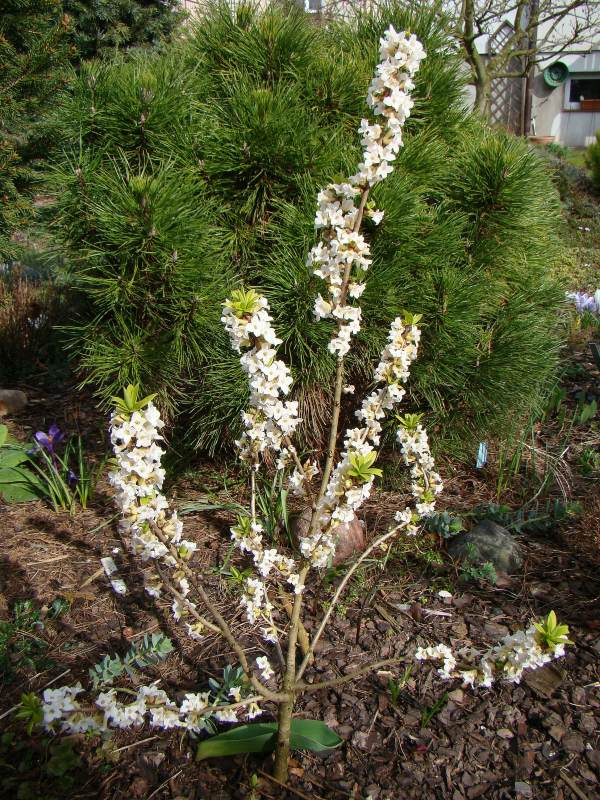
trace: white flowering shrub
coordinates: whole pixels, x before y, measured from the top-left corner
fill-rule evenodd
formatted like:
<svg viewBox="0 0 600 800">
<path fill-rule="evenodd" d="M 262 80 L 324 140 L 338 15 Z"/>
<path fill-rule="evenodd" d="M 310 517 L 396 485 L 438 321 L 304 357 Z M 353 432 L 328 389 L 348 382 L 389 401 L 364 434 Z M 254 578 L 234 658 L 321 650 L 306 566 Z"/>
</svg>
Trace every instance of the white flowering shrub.
<svg viewBox="0 0 600 800">
<path fill-rule="evenodd" d="M 262 713 L 266 704 L 277 704 L 277 722 L 248 726 L 240 736 L 235 729 L 200 745 L 200 756 L 275 748 L 275 778 L 286 780 L 289 751 L 301 726 L 311 725 L 311 739 L 325 749 L 341 741 L 320 722 L 292 719 L 297 696 L 350 681 L 365 673 L 407 658 L 381 660 L 332 681 L 305 683 L 302 678 L 315 657 L 315 648 L 350 578 L 361 563 L 395 536 L 418 534 L 421 518 L 433 512 L 441 486 L 420 414 L 395 414 L 404 396 L 411 365 L 417 356 L 420 336 L 419 316 L 406 313 L 394 320 L 374 376 L 373 389 L 356 410 L 357 426 L 347 430 L 338 448 L 338 425 L 342 393 L 355 391 L 344 383 L 344 360 L 361 325 L 360 299 L 371 262 L 369 244 L 360 230 L 365 215 L 379 223 L 384 213 L 369 206 L 370 189 L 389 175 L 402 143 L 402 127 L 411 110 L 412 79 L 426 53 L 415 36 L 388 29 L 381 40 L 380 61 L 366 99 L 376 120 L 364 119 L 359 129 L 364 154 L 356 172 L 347 182 L 332 184 L 319 193 L 315 225 L 320 239 L 308 255 L 308 264 L 325 285 L 315 302 L 315 316 L 334 321 L 329 349 L 337 358 L 336 384 L 332 402 L 329 444 L 324 464 L 302 458 L 293 441 L 300 422 L 298 402 L 287 399 L 293 382 L 290 370 L 278 356 L 279 344 L 266 299 L 251 289 L 239 289 L 224 303 L 222 320 L 248 380 L 251 400 L 243 416 L 244 431 L 236 445 L 249 474 L 250 492 L 248 508 L 231 528 L 232 541 L 253 567 L 241 586 L 240 601 L 248 625 L 263 641 L 264 652 L 249 662 L 242 644 L 209 595 L 203 575 L 192 566 L 196 544 L 184 538 L 182 524 L 161 491 L 163 482 L 160 414 L 149 397 L 139 400 L 133 386 L 118 401 L 111 422 L 111 439 L 117 463 L 110 477 L 121 514 L 121 532 L 143 567 L 146 591 L 153 597 L 169 598 L 173 617 L 193 640 L 212 632 L 224 637 L 239 659 L 239 668 L 226 670 L 222 685 L 175 700 L 155 684 L 141 687 L 121 701 L 119 687 L 107 686 L 86 706 L 81 699 L 82 685 L 45 690 L 42 705 L 44 726 L 77 733 L 141 725 L 199 733 L 212 729 L 214 722 L 247 722 Z M 414 506 L 397 510 L 393 526 L 375 538 L 347 570 L 310 640 L 301 624 L 308 576 L 315 580 L 334 557 L 341 524 L 352 522 L 381 474 L 376 465 L 384 421 L 394 416 L 403 459 L 410 472 Z M 462 679 L 466 684 L 489 686 L 496 677 L 518 682 L 524 669 L 538 666 L 563 653 L 567 630 L 550 617 L 542 624 L 508 637 L 472 666 L 458 667 L 458 658 L 445 644 L 418 649 L 416 660 L 442 660 L 441 677 Z M 304 495 L 312 510 L 307 531 L 299 537 L 296 552 L 282 551 L 267 539 L 257 503 L 257 473 L 262 469 L 276 469 L 290 493 Z M 284 616 L 277 600 L 283 594 L 288 599 L 289 615 Z M 304 632 L 303 660 L 297 663 L 297 645 Z"/>
</svg>

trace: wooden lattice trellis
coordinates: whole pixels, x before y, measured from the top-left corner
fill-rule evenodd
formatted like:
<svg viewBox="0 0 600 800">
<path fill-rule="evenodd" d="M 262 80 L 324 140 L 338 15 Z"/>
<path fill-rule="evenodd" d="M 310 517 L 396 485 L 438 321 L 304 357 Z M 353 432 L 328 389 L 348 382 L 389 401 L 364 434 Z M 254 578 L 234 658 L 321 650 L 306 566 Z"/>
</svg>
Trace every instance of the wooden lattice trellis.
<svg viewBox="0 0 600 800">
<path fill-rule="evenodd" d="M 521 133 L 524 84 L 524 77 L 511 77 L 509 78 L 496 78 L 492 83 L 490 101 L 490 116 L 493 123 L 504 127 L 513 133 Z M 514 33 L 514 28 L 506 21 L 498 29 L 490 39 L 489 48 L 490 55 L 500 49 Z M 514 58 L 509 62 L 508 72 L 522 72 L 523 66 L 520 58 Z"/>
</svg>

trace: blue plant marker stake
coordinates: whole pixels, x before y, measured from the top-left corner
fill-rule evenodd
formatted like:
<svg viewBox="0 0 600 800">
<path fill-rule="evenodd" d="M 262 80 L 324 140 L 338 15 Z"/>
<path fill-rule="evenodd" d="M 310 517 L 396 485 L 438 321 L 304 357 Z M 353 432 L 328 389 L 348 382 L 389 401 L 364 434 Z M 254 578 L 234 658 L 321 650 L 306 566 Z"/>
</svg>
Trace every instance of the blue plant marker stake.
<svg viewBox="0 0 600 800">
<path fill-rule="evenodd" d="M 487 462 L 488 452 L 488 446 L 486 442 L 482 442 L 479 444 L 476 462 L 476 468 L 479 469 L 483 468 Z"/>
</svg>

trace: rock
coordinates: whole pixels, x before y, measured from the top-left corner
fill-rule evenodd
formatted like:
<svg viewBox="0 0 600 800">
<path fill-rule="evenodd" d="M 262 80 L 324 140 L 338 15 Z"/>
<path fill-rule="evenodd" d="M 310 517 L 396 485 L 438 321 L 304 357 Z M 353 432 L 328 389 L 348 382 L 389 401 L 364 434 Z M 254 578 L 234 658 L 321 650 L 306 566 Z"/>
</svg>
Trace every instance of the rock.
<svg viewBox="0 0 600 800">
<path fill-rule="evenodd" d="M 481 783 L 477 785 L 470 788 L 467 793 L 467 797 L 471 800 L 481 797 L 486 794 L 489 790 L 491 785 L 487 783 Z"/>
<path fill-rule="evenodd" d="M 554 761 L 558 757 L 559 753 L 556 746 L 549 742 L 545 742 L 542 747 L 541 752 L 544 758 L 550 761 Z"/>
<path fill-rule="evenodd" d="M 588 769 L 584 766 L 579 766 L 579 772 L 580 776 L 584 778 L 587 781 L 591 783 L 597 783 L 597 779 L 595 775 L 592 771 Z"/>
<path fill-rule="evenodd" d="M 460 689 L 456 689 L 451 691 L 448 696 L 450 700 L 460 705 L 464 702 L 464 692 Z"/>
<path fill-rule="evenodd" d="M 17 390 L 0 390 L 0 417 L 21 411 L 27 404 L 27 397 L 24 392 Z"/>
<path fill-rule="evenodd" d="M 363 552 L 366 546 L 363 523 L 355 517 L 350 523 L 342 523 L 332 530 L 337 542 L 333 563 L 334 567 L 341 564 L 350 558 L 353 554 Z M 309 507 L 291 517 L 290 524 L 293 537 L 296 542 L 308 533 L 312 512 Z"/>
<path fill-rule="evenodd" d="M 561 724 L 553 725 L 547 730 L 552 739 L 557 742 L 560 742 L 564 736 L 566 732 L 565 727 Z"/>
<path fill-rule="evenodd" d="M 506 728 L 501 728 L 496 731 L 497 736 L 504 739 L 510 739 L 514 737 L 514 733 L 510 730 Z"/>
<path fill-rule="evenodd" d="M 323 720 L 326 725 L 331 728 L 339 728 L 339 722 L 336 715 L 336 710 L 333 706 L 329 706 L 326 711 L 324 715 Z"/>
<path fill-rule="evenodd" d="M 490 520 L 484 520 L 468 532 L 464 532 L 457 535 L 450 540 L 448 546 L 448 553 L 453 558 L 478 564 L 491 562 L 498 571 L 509 573 L 514 573 L 522 566 L 522 560 L 519 545 L 506 529 Z"/>
<path fill-rule="evenodd" d="M 532 770 L 534 765 L 536 752 L 532 750 L 528 750 L 521 755 L 518 760 L 518 766 L 524 773 L 529 774 Z"/>
</svg>

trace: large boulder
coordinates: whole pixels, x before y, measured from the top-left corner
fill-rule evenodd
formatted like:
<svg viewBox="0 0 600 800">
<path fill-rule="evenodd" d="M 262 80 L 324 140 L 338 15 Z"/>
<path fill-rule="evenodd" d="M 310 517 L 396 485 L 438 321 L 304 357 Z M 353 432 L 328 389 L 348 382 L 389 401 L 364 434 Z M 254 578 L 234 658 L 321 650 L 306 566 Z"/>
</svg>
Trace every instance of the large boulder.
<svg viewBox="0 0 600 800">
<path fill-rule="evenodd" d="M 336 541 L 336 548 L 333 560 L 333 566 L 340 565 L 353 555 L 362 553 L 366 547 L 363 523 L 355 517 L 350 523 L 343 523 L 337 526 L 333 531 Z M 296 542 L 308 533 L 312 513 L 309 507 L 291 517 L 291 531 Z"/>
<path fill-rule="evenodd" d="M 449 555 L 457 559 L 479 565 L 488 562 L 492 563 L 497 571 L 511 574 L 518 571 L 522 565 L 522 557 L 519 545 L 515 539 L 505 528 L 490 520 L 484 520 L 469 531 L 458 534 L 449 541 L 448 548 Z"/>
</svg>

